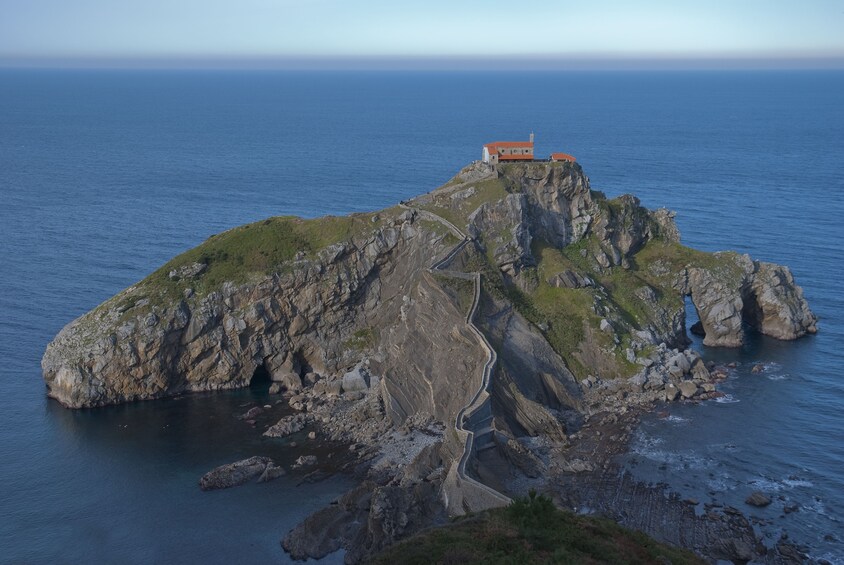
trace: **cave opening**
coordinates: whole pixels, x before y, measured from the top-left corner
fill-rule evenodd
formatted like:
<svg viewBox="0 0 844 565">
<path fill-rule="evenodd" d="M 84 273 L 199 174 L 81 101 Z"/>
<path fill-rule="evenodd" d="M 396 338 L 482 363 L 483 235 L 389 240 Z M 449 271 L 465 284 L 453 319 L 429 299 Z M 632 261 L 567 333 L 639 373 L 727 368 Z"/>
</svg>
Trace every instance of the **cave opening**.
<svg viewBox="0 0 844 565">
<path fill-rule="evenodd" d="M 293 372 L 297 374 L 300 378 L 304 378 L 307 373 L 313 372 L 313 368 L 301 350 L 295 350 L 292 355 L 292 360 Z"/>
<path fill-rule="evenodd" d="M 264 363 L 262 363 L 256 367 L 250 380 L 249 387 L 253 390 L 264 390 L 269 389 L 272 381 L 271 376 Z"/>
<path fill-rule="evenodd" d="M 687 335 L 690 334 L 699 338 L 705 337 L 705 332 L 701 323 L 698 311 L 690 295 L 685 295 L 684 299 L 686 322 L 686 327 Z"/>
</svg>

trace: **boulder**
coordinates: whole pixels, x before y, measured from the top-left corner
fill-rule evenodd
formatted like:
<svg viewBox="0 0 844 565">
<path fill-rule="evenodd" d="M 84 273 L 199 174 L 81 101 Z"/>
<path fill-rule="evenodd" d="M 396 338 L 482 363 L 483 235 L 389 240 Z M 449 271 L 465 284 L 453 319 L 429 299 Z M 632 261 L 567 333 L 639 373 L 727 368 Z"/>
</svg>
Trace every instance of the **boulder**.
<svg viewBox="0 0 844 565">
<path fill-rule="evenodd" d="M 665 396 L 665 400 L 669 402 L 676 400 L 680 394 L 680 390 L 672 384 L 670 384 L 665 386 L 664 392 Z"/>
<path fill-rule="evenodd" d="M 549 278 L 547 281 L 550 286 L 561 288 L 579 288 L 596 286 L 594 282 L 590 277 L 582 275 L 572 270 L 565 270 L 560 273 Z"/>
<path fill-rule="evenodd" d="M 691 364 L 690 372 L 694 379 L 701 381 L 705 381 L 710 379 L 710 372 L 706 365 L 701 358 L 697 357 Z"/>
<path fill-rule="evenodd" d="M 207 264 L 195 262 L 184 266 L 176 270 L 172 270 L 168 273 L 168 277 L 172 280 L 189 279 L 194 278 L 202 274 L 207 269 Z"/>
<path fill-rule="evenodd" d="M 290 371 L 279 371 L 273 375 L 273 381 L 280 383 L 284 389 L 290 392 L 298 392 L 302 390 L 302 380 L 300 376 L 294 372 Z"/>
<path fill-rule="evenodd" d="M 681 352 L 675 354 L 668 359 L 666 365 L 666 369 L 669 374 L 677 378 L 681 378 L 689 372 L 690 368 L 690 364 L 687 357 Z"/>
<path fill-rule="evenodd" d="M 264 412 L 264 409 L 258 406 L 256 406 L 251 408 L 245 413 L 240 416 L 240 419 L 245 420 L 254 420 L 256 417 Z"/>
<path fill-rule="evenodd" d="M 199 482 L 200 487 L 203 491 L 228 488 L 243 484 L 254 478 L 262 475 L 269 465 L 274 465 L 272 458 L 256 456 L 218 467 L 203 475 Z"/>
<path fill-rule="evenodd" d="M 356 392 L 369 390 L 369 376 L 365 369 L 358 367 L 354 369 L 344 374 L 342 380 L 342 390 L 345 392 Z"/>
<path fill-rule="evenodd" d="M 315 455 L 306 455 L 298 457 L 295 462 L 293 468 L 296 469 L 313 466 L 317 464 L 318 460 Z"/>
<path fill-rule="evenodd" d="M 770 497 L 759 491 L 754 491 L 745 500 L 746 504 L 757 507 L 763 507 L 767 506 L 772 503 Z"/>
<path fill-rule="evenodd" d="M 306 416 L 303 414 L 296 414 L 281 419 L 274 425 L 265 431 L 263 435 L 269 437 L 283 438 L 300 431 L 306 426 L 307 420 Z"/>
<path fill-rule="evenodd" d="M 690 381 L 683 381 L 678 386 L 680 394 L 685 398 L 692 398 L 697 394 L 698 390 L 698 386 L 694 382 Z"/>
<path fill-rule="evenodd" d="M 342 379 L 338 378 L 335 378 L 325 383 L 325 393 L 329 396 L 339 396 L 342 391 Z"/>
</svg>

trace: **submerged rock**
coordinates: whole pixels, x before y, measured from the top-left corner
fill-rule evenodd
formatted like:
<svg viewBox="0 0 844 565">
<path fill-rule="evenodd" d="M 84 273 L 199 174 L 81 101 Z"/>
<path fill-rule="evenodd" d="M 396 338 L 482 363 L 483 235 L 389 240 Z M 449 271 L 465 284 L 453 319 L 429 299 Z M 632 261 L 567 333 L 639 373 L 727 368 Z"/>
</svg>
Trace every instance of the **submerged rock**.
<svg viewBox="0 0 844 565">
<path fill-rule="evenodd" d="M 764 507 L 770 505 L 772 501 L 771 501 L 770 497 L 759 491 L 755 491 L 746 498 L 745 502 L 749 505 L 759 507 Z"/>
</svg>

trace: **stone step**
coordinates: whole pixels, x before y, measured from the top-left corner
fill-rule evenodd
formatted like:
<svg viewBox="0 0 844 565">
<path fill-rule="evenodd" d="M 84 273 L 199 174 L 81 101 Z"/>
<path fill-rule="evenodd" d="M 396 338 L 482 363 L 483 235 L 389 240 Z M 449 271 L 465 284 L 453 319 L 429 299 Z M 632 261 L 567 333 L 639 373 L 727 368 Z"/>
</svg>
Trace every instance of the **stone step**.
<svg viewBox="0 0 844 565">
<path fill-rule="evenodd" d="M 496 431 L 492 426 L 485 426 L 487 427 L 480 428 L 474 431 L 475 440 L 476 442 L 481 438 L 492 434 Z"/>
<path fill-rule="evenodd" d="M 490 441 L 490 442 L 484 444 L 480 446 L 476 446 L 476 451 L 479 453 L 493 449 L 497 447 L 497 445 L 494 441 Z"/>
</svg>

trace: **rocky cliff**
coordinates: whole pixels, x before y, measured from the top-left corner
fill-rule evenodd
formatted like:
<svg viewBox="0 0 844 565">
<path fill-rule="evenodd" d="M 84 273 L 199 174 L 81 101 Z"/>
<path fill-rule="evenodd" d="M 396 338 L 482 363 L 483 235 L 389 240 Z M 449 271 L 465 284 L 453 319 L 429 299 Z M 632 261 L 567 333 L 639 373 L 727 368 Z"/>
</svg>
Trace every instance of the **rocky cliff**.
<svg viewBox="0 0 844 565">
<path fill-rule="evenodd" d="M 68 407 L 78 408 L 157 398 L 184 392 L 238 388 L 266 375 L 302 414 L 297 430 L 310 421 L 332 438 L 362 443 L 359 452 L 375 471 L 365 489 L 358 489 L 284 543 L 297 556 L 325 554 L 325 547 L 346 546 L 349 556 L 363 557 L 445 515 L 473 509 L 462 470 L 454 479 L 457 462 L 468 457 L 465 473 L 505 491 L 506 483 L 496 472 L 535 474 L 542 456 L 531 453 L 530 437 L 562 444 L 593 414 L 651 402 L 712 394 L 711 373 L 695 352 L 688 350 L 684 298 L 694 301 L 706 345 L 737 346 L 753 331 L 788 341 L 816 331 L 816 320 L 788 269 L 733 253 L 703 253 L 681 246 L 671 211 L 648 211 L 631 195 L 610 200 L 593 190 L 579 165 L 572 163 L 501 164 L 495 168 L 475 162 L 443 186 L 395 208 L 341 218 L 273 218 L 218 234 L 65 327 L 48 346 L 41 364 L 49 395 Z M 382 441 L 389 429 L 426 436 L 405 464 L 392 457 Z M 489 356 L 478 330 L 496 352 L 488 386 L 479 390 Z M 339 533 L 331 545 L 315 533 L 329 522 Z M 475 406 L 463 423 L 456 416 L 474 401 Z M 474 443 L 467 454 L 465 430 L 474 431 Z M 447 256 L 447 269 L 430 267 Z M 479 272 L 481 284 L 475 289 L 470 278 Z"/>
</svg>

